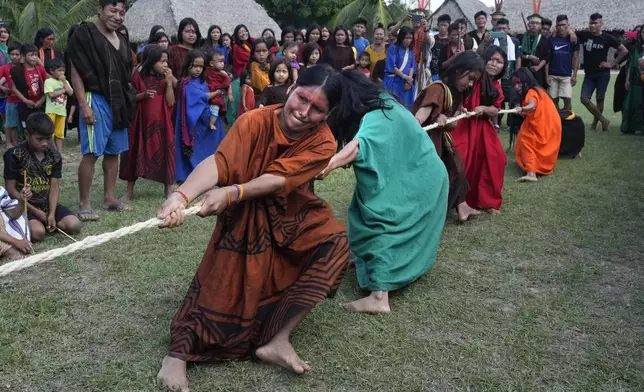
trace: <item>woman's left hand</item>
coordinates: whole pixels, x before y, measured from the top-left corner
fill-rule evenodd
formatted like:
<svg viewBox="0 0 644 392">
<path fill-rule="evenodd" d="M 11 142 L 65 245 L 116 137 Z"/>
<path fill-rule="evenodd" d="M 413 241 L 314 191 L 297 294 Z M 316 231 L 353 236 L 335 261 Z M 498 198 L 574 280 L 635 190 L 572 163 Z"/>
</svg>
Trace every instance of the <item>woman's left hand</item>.
<svg viewBox="0 0 644 392">
<path fill-rule="evenodd" d="M 165 228 L 173 228 L 182 225 L 185 220 L 185 214 L 186 202 L 180 194 L 174 191 L 166 200 L 157 212 L 157 218 L 162 219 L 163 223 L 158 227 Z"/>
<path fill-rule="evenodd" d="M 323 180 L 334 170 L 338 167 L 337 164 L 337 160 L 335 155 L 329 162 L 326 168 L 321 171 L 316 177 L 316 180 Z"/>
<path fill-rule="evenodd" d="M 203 217 L 219 214 L 223 212 L 229 205 L 229 197 L 231 203 L 236 201 L 237 195 L 236 190 L 228 191 L 229 196 L 227 194 L 225 188 L 217 188 L 205 193 L 200 212 L 196 215 Z"/>
</svg>

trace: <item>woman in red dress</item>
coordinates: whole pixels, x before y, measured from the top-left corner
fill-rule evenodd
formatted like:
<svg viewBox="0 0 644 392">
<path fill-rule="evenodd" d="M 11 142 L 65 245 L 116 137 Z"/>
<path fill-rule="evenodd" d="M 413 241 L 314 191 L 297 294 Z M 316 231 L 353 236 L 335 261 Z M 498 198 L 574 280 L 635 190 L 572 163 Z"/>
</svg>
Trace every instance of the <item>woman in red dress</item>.
<svg viewBox="0 0 644 392">
<path fill-rule="evenodd" d="M 243 70 L 247 70 L 252 47 L 252 40 L 248 29 L 244 24 L 240 24 L 235 27 L 233 35 L 232 62 L 235 75 L 239 76 Z"/>
<path fill-rule="evenodd" d="M 498 112 L 504 99 L 501 86 L 499 81 L 504 74 L 507 66 L 507 55 L 499 46 L 490 46 L 483 55 L 486 66 L 486 71 L 479 80 L 475 83 L 473 93 L 465 100 L 464 107 L 467 111 L 474 111 L 480 115 L 459 121 L 456 129 L 452 133 L 456 150 L 461 154 L 465 164 L 465 172 L 469 185 L 466 201 L 471 206 L 478 209 L 486 209 L 494 213 L 499 211 L 502 201 L 502 191 L 507 160 L 503 147 L 493 122 L 497 119 Z"/>
</svg>

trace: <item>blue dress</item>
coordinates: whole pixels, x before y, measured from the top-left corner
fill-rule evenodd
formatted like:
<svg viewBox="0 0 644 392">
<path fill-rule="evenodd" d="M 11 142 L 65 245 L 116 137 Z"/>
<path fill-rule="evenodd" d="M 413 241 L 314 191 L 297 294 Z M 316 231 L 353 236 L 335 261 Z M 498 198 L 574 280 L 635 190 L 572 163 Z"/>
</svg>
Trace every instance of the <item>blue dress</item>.
<svg viewBox="0 0 644 392">
<path fill-rule="evenodd" d="M 396 95 L 409 110 L 414 101 L 415 81 L 409 90 L 404 90 L 405 81 L 394 73 L 394 67 L 400 69 L 405 75 L 409 75 L 410 68 L 414 70 L 414 79 L 416 75 L 416 66 L 414 58 L 414 52 L 412 48 L 407 49 L 396 45 L 390 45 L 387 50 L 385 73 L 385 77 L 383 81 L 384 88 Z M 404 60 L 407 56 L 407 61 Z"/>
<path fill-rule="evenodd" d="M 221 45 L 214 45 L 212 49 L 220 52 L 223 53 L 224 57 L 224 61 L 227 66 L 229 63 L 228 54 L 229 56 L 228 50 L 225 46 Z"/>
<path fill-rule="evenodd" d="M 177 103 L 177 113 L 175 121 L 176 174 L 176 181 L 185 181 L 194 168 L 205 159 L 214 154 L 225 135 L 224 125 L 221 117 L 217 118 L 215 131 L 209 129 L 210 110 L 207 95 L 209 91 L 206 83 L 197 78 L 181 81 Z"/>
</svg>

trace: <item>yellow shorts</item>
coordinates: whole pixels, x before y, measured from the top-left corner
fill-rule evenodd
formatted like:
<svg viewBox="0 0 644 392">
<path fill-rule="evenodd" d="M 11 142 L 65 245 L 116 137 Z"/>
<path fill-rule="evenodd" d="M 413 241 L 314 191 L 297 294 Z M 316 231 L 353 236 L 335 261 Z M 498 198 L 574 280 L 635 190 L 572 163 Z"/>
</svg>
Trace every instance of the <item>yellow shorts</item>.
<svg viewBox="0 0 644 392">
<path fill-rule="evenodd" d="M 51 113 L 47 113 L 47 114 L 54 123 L 54 127 L 55 129 L 54 133 L 54 137 L 58 139 L 64 139 L 65 130 L 66 124 L 66 117 Z"/>
</svg>

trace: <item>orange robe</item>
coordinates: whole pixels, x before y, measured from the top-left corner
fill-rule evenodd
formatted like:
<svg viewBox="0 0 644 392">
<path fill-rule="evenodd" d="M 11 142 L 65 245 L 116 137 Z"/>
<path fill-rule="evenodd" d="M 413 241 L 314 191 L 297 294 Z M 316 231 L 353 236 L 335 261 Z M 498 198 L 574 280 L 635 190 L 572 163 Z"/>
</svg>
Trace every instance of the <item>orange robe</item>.
<svg viewBox="0 0 644 392">
<path fill-rule="evenodd" d="M 525 172 L 534 172 L 541 175 L 550 175 L 553 171 L 557 161 L 561 141 L 562 129 L 561 118 L 552 100 L 545 91 L 539 88 L 529 90 L 523 102 L 524 107 L 531 100 L 536 101 L 536 111 L 526 114 L 518 135 L 515 149 L 517 165 Z"/>
<path fill-rule="evenodd" d="M 312 180 L 325 167 L 336 151 L 336 142 L 326 123 L 299 140 L 290 140 L 280 128 L 276 110 L 279 104 L 251 111 L 238 118 L 220 145 L 215 155 L 219 177 L 217 185 L 221 187 L 245 183 L 268 173 L 286 178 L 285 186 L 279 193 L 234 204 L 218 216 L 215 230 L 183 303 L 172 321 L 170 355 L 189 362 L 220 360 L 249 359 L 256 349 L 269 342 L 292 317 L 310 308 L 338 289 L 348 263 L 349 249 L 345 226 L 334 218 L 330 205 L 313 192 Z"/>
</svg>

